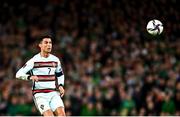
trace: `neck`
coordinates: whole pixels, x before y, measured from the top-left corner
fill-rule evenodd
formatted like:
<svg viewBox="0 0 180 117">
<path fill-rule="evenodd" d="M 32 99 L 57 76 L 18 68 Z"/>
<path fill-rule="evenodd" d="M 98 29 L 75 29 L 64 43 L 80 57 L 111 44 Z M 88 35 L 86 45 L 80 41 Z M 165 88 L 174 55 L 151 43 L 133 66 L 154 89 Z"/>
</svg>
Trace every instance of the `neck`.
<svg viewBox="0 0 180 117">
<path fill-rule="evenodd" d="M 42 51 L 40 53 L 41 56 L 47 58 L 49 55 L 50 54 Z"/>
</svg>

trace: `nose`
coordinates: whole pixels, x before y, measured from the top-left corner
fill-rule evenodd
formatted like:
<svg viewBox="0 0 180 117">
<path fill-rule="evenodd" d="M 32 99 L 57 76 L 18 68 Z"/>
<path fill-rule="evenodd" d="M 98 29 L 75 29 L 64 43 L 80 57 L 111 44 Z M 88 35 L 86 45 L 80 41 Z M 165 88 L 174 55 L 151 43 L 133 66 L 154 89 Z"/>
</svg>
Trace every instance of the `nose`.
<svg viewBox="0 0 180 117">
<path fill-rule="evenodd" d="M 51 46 L 51 43 L 46 44 L 49 46 Z"/>
<path fill-rule="evenodd" d="M 48 48 L 46 49 L 50 49 L 51 47 L 51 45 L 49 43 L 46 47 Z"/>
</svg>

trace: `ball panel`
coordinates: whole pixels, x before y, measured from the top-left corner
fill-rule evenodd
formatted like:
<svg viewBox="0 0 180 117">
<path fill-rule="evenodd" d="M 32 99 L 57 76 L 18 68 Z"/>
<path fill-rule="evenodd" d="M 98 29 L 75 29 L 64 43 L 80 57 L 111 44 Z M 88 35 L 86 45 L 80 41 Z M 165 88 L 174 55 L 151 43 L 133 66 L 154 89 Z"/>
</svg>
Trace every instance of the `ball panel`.
<svg viewBox="0 0 180 117">
<path fill-rule="evenodd" d="M 163 31 L 163 24 L 158 20 L 154 19 L 154 20 L 149 21 L 146 28 L 148 33 L 152 35 L 154 35 L 161 34 Z"/>
</svg>

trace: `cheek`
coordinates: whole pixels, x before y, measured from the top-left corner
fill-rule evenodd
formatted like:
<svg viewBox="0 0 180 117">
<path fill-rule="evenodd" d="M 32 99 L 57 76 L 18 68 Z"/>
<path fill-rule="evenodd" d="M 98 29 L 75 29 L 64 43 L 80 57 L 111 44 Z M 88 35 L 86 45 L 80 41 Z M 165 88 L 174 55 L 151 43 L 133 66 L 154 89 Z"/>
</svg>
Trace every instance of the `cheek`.
<svg viewBox="0 0 180 117">
<path fill-rule="evenodd" d="M 44 48 L 46 46 L 42 45 L 41 47 Z"/>
<path fill-rule="evenodd" d="M 42 48 L 44 49 L 48 46 L 45 45 L 43 45 Z"/>
</svg>

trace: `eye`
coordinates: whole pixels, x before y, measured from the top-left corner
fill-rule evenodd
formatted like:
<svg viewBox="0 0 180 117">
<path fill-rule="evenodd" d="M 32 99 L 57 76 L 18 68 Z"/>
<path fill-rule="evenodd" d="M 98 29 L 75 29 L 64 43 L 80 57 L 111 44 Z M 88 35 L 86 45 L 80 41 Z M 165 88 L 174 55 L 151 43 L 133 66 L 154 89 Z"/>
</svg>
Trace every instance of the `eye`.
<svg viewBox="0 0 180 117">
<path fill-rule="evenodd" d="M 49 42 L 45 41 L 44 43 L 47 44 Z"/>
</svg>

